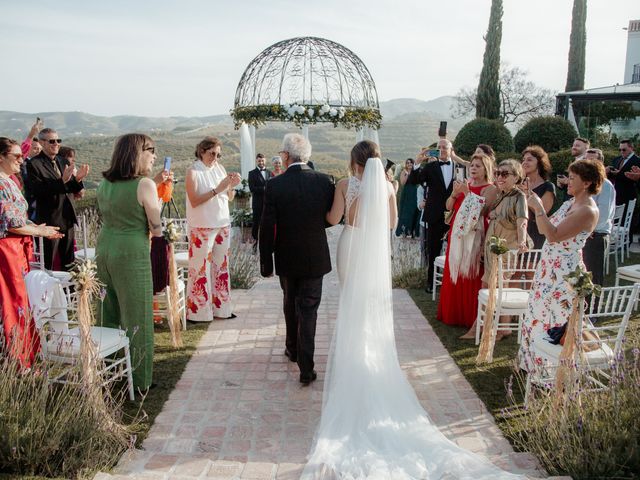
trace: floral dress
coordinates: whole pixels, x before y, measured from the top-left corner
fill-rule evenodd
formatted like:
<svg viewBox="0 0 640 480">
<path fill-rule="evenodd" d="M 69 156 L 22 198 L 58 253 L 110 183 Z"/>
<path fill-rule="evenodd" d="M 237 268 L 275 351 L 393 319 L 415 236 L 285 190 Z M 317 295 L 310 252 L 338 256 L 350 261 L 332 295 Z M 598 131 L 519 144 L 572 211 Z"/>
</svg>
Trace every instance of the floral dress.
<svg viewBox="0 0 640 480">
<path fill-rule="evenodd" d="M 572 310 L 572 304 L 575 294 L 571 289 L 564 276 L 574 271 L 578 265 L 584 266 L 582 258 L 582 249 L 591 232 L 583 231 L 572 237 L 561 242 L 545 242 L 542 249 L 542 254 L 535 275 L 531 291 L 529 296 L 528 309 L 522 326 L 521 365 L 525 370 L 529 371 L 532 365 L 541 365 L 541 358 L 533 356 L 530 349 L 534 339 L 552 327 L 561 326 L 567 322 Z M 555 226 L 559 225 L 565 218 L 573 203 L 572 199 L 563 204 L 549 220 Z"/>
</svg>

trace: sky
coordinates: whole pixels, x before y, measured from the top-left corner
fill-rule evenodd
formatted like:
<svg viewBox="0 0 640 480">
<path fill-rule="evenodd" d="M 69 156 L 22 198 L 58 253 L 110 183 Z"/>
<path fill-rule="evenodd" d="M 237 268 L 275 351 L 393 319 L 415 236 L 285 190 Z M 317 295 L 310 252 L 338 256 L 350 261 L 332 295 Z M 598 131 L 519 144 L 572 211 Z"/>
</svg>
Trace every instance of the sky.
<svg viewBox="0 0 640 480">
<path fill-rule="evenodd" d="M 301 36 L 320 36 L 344 45 L 361 58 L 373 76 L 380 101 L 402 98 L 430 99 L 455 94 L 461 87 L 477 85 L 484 49 L 483 37 L 487 29 L 491 0 L 179 0 L 112 0 L 108 1 L 74 0 L 0 0 L 2 12 L 0 19 L 0 57 L 6 61 L 0 79 L 0 109 L 24 112 L 81 111 L 98 115 L 193 116 L 225 114 L 232 108 L 237 85 L 247 65 L 264 49 L 280 40 Z M 573 0 L 504 0 L 503 34 L 501 52 L 502 61 L 527 70 L 532 81 L 545 88 L 564 90 Z M 588 0 L 586 76 L 586 88 L 623 83 L 627 33 L 624 29 L 631 19 L 640 19 L 640 0 Z"/>
</svg>

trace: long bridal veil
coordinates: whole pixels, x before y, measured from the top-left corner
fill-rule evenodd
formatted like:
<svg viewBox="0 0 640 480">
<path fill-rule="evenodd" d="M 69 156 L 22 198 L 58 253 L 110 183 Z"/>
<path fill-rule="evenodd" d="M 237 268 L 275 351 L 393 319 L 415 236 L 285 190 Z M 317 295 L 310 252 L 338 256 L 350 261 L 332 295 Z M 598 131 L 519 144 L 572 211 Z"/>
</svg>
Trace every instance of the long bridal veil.
<svg viewBox="0 0 640 480">
<path fill-rule="evenodd" d="M 393 325 L 388 206 L 389 188 L 380 159 L 368 159 L 360 186 L 355 224 L 353 228 L 345 226 L 342 235 L 349 235 L 348 252 L 339 268 L 344 272 L 335 329 L 329 356 L 324 386 L 322 415 L 308 462 L 301 477 L 306 480 L 333 479 L 453 479 L 486 480 L 522 478 L 500 470 L 485 459 L 462 449 L 444 437 L 432 423 L 420 404 L 398 362 Z"/>
</svg>

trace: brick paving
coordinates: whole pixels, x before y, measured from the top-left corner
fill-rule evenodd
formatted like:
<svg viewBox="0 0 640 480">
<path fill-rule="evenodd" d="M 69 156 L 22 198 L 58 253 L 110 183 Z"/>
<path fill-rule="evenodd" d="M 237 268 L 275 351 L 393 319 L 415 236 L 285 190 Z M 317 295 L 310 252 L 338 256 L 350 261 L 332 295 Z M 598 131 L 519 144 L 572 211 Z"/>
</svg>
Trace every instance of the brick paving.
<svg viewBox="0 0 640 480">
<path fill-rule="evenodd" d="M 333 273 L 325 277 L 322 302 L 318 314 L 315 357 L 319 380 L 306 387 L 300 385 L 298 368 L 283 355 L 285 327 L 281 310 L 282 298 L 277 277 L 259 281 L 250 291 L 232 291 L 237 318 L 211 324 L 162 411 L 157 417 L 141 449 L 125 454 L 112 474 L 98 473 L 96 480 L 136 478 L 166 480 L 225 479 L 282 480 L 299 478 L 320 415 L 324 373 L 338 302 L 338 277 Z M 470 386 L 406 291 L 393 290 L 396 339 L 400 361 L 425 409 L 444 434 L 462 447 L 489 457 L 496 464 L 510 471 L 537 477 L 544 477 L 534 457 L 525 453 L 515 453 L 494 422 L 492 417 Z M 338 226 L 328 231 L 333 252 L 340 230 Z"/>
</svg>

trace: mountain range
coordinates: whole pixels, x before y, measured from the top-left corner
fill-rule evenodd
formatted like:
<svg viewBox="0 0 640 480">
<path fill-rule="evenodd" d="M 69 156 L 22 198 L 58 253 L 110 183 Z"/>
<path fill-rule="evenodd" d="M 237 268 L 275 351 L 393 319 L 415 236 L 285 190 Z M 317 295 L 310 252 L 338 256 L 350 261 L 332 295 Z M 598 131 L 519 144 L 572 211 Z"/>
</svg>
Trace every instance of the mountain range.
<svg viewBox="0 0 640 480">
<path fill-rule="evenodd" d="M 168 117 L 149 117 L 129 115 L 108 116 L 100 116 L 82 112 L 45 112 L 27 113 L 8 111 L 0 111 L 0 134 L 21 139 L 28 132 L 36 117 L 42 118 L 46 126 L 53 126 L 63 137 L 86 136 L 113 136 L 133 131 L 154 132 L 167 132 L 177 134 L 212 126 L 232 126 L 232 120 L 228 114 L 223 114 L 200 117 L 174 116 Z M 380 102 L 380 110 L 383 116 L 383 129 L 396 123 L 405 124 L 412 121 L 421 124 L 447 120 L 452 129 L 456 130 L 469 119 L 451 119 L 451 108 L 454 103 L 454 96 L 444 96 L 428 101 L 406 98 L 396 99 Z"/>
</svg>

